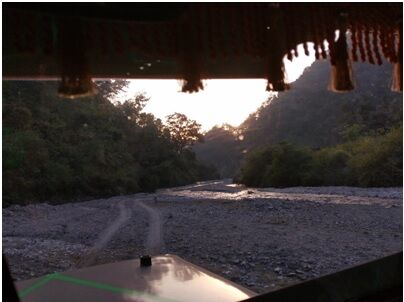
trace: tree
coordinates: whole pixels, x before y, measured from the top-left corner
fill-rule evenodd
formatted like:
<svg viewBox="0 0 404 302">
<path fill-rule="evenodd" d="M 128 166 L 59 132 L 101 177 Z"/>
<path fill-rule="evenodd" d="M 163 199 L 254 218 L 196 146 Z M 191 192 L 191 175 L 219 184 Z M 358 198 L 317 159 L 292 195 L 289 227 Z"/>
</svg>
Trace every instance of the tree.
<svg viewBox="0 0 404 302">
<path fill-rule="evenodd" d="M 111 101 L 118 95 L 124 91 L 129 85 L 129 81 L 125 80 L 108 80 L 106 81 L 97 81 L 96 84 L 97 95 L 102 99 L 106 99 L 110 101 Z"/>
<path fill-rule="evenodd" d="M 117 105 L 115 106 L 122 111 L 127 119 L 137 123 L 143 110 L 150 98 L 149 98 L 143 94 L 137 94 L 132 98 L 124 101 L 124 102 L 115 104 Z"/>
<path fill-rule="evenodd" d="M 98 94 L 73 100 L 57 97 L 57 82 L 21 81 L 8 81 L 3 86 L 3 205 L 9 205 L 17 202 L 56 201 L 134 193 L 141 191 L 152 191 L 158 188 L 188 184 L 196 181 L 216 178 L 215 170 L 198 162 L 190 150 L 178 151 L 176 146 L 178 142 L 173 140 L 170 132 L 161 121 L 143 110 L 148 98 L 141 94 L 133 96 L 122 103 L 114 100 L 126 86 L 125 81 L 109 81 L 97 82 Z M 197 135 L 200 126 L 191 120 L 182 125 L 188 136 Z"/>
<path fill-rule="evenodd" d="M 192 146 L 195 142 L 199 142 L 203 140 L 203 135 L 200 133 L 201 125 L 194 120 L 189 119 L 186 115 L 179 113 L 175 113 L 168 116 L 166 122 L 166 127 L 177 150 L 180 154 L 186 147 Z"/>
</svg>

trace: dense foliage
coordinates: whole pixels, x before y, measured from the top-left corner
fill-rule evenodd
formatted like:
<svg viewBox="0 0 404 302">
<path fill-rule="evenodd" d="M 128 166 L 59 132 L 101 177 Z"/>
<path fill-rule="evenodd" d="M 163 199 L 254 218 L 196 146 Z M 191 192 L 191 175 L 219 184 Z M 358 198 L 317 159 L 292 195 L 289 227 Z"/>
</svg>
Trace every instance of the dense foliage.
<svg viewBox="0 0 404 302">
<path fill-rule="evenodd" d="M 318 186 L 342 185 L 367 187 L 392 186 L 402 186 L 403 164 L 402 158 L 403 154 L 402 126 L 390 130 L 385 133 L 374 136 L 365 136 L 340 145 L 315 150 L 296 146 L 289 143 L 282 143 L 258 149 L 253 152 L 248 156 L 235 181 L 249 186 L 260 187 Z"/>
<path fill-rule="evenodd" d="M 214 169 L 198 162 L 189 147 L 194 141 L 194 136 L 199 133 L 199 125 L 183 116 L 171 116 L 169 126 L 153 116 L 142 111 L 148 99 L 143 95 L 137 95 L 132 99 L 119 103 L 112 102 L 115 96 L 128 85 L 125 81 L 107 81 L 98 83 L 98 94 L 90 98 L 71 100 L 59 98 L 56 94 L 56 82 L 3 81 L 3 205 L 20 202 L 47 200 L 56 201 L 125 194 L 143 191 L 152 191 L 158 188 L 188 184 L 200 180 L 218 177 Z M 183 124 L 188 126 L 186 134 L 171 133 L 174 126 L 180 131 Z M 189 138 L 188 133 L 194 135 Z"/>
</svg>

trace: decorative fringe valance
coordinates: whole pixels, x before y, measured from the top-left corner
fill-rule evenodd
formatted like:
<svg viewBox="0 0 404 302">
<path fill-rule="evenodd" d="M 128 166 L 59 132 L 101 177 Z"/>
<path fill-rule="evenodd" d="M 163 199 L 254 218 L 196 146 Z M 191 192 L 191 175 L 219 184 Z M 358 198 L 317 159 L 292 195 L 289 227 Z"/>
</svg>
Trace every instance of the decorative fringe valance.
<svg viewBox="0 0 404 302">
<path fill-rule="evenodd" d="M 197 92 L 203 89 L 202 80 L 218 73 L 214 62 L 228 61 L 260 62 L 258 74 L 267 79 L 267 91 L 286 91 L 290 85 L 285 81 L 283 59 L 292 60 L 300 55 L 309 55 L 311 51 L 317 60 L 329 58 L 332 68 L 332 74 L 329 88 L 334 91 L 347 91 L 353 89 L 353 80 L 351 62 L 365 62 L 379 65 L 386 61 L 393 64 L 393 75 L 392 90 L 402 92 L 402 3 L 396 3 L 194 3 L 176 20 L 157 22 L 116 21 L 85 18 L 61 22 L 59 17 L 45 14 L 22 12 L 10 9 L 4 12 L 6 23 L 13 27 L 12 34 L 4 37 L 11 41 L 11 50 L 6 48 L 6 53 L 42 53 L 48 56 L 58 57 L 59 66 L 62 82 L 60 94 L 73 96 L 89 93 L 93 88 L 90 80 L 92 65 L 100 61 L 105 62 L 127 58 L 128 72 L 122 75 L 133 75 L 132 71 L 139 68 L 132 59 L 137 56 L 152 60 L 158 59 L 171 62 L 169 67 L 176 71 L 172 76 L 183 80 L 182 92 Z M 299 53 L 297 46 L 303 43 L 303 52 Z M 340 37 L 335 41 L 335 33 L 338 29 Z M 313 48 L 309 46 L 308 42 L 313 43 Z"/>
</svg>

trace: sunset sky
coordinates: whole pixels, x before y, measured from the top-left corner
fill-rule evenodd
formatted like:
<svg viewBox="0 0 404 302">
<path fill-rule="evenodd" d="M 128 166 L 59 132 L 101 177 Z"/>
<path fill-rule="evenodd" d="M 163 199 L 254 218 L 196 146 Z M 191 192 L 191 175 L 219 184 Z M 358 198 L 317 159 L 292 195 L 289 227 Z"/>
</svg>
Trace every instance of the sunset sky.
<svg viewBox="0 0 404 302">
<path fill-rule="evenodd" d="M 164 120 L 167 115 L 176 112 L 184 113 L 190 118 L 195 120 L 202 125 L 202 130 L 207 131 L 215 125 L 220 125 L 226 122 L 236 127 L 247 118 L 249 114 L 255 111 L 271 94 L 265 91 L 266 84 L 266 80 L 262 79 L 239 79 L 235 80 L 205 80 L 204 90 L 200 92 L 191 94 L 179 92 L 182 85 L 176 80 L 132 80 L 128 94 L 132 95 L 143 91 L 150 99 L 145 110 Z M 305 68 L 313 63 L 315 55 L 311 54 L 310 56 L 301 55 L 292 62 L 285 60 L 285 66 L 289 82 L 295 81 L 302 73 Z M 304 53 L 300 49 L 298 53 Z"/>
</svg>

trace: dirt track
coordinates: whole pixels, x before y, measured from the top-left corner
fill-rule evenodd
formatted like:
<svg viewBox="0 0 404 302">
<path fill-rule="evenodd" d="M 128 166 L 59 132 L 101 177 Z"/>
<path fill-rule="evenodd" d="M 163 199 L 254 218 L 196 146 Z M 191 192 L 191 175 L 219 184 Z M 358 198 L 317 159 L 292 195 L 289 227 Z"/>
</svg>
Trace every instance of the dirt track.
<svg viewBox="0 0 404 302">
<path fill-rule="evenodd" d="M 152 255 L 158 255 L 161 251 L 163 246 L 162 231 L 162 221 L 161 216 L 159 211 L 147 205 L 140 201 L 136 203 L 144 209 L 145 209 L 149 216 L 149 223 L 147 239 L 145 243 L 146 253 Z"/>
<path fill-rule="evenodd" d="M 81 257 L 79 259 L 75 265 L 76 268 L 78 268 L 90 266 L 96 263 L 96 256 L 101 250 L 107 246 L 108 242 L 112 239 L 115 234 L 128 220 L 131 216 L 132 211 L 126 207 L 123 203 L 117 204 L 120 211 L 119 215 L 115 221 L 111 224 L 102 232 L 97 240 L 91 249 L 85 254 Z"/>
</svg>

